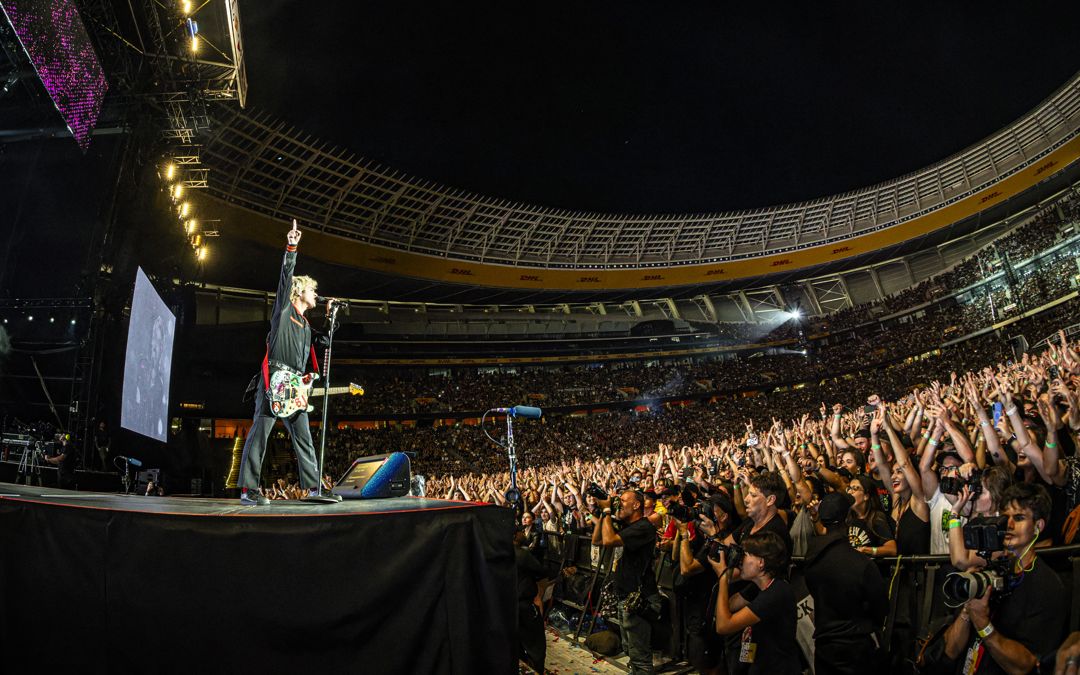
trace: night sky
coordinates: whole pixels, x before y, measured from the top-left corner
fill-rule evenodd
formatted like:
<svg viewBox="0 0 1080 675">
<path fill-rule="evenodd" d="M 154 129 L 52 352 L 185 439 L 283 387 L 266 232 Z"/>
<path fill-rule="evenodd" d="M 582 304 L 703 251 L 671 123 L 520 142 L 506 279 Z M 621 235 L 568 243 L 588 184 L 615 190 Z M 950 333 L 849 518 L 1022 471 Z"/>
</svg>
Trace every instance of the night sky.
<svg viewBox="0 0 1080 675">
<path fill-rule="evenodd" d="M 729 3 L 591 2 L 494 3 L 366 2 L 260 0 L 240 3 L 252 109 L 272 112 L 318 138 L 412 175 L 491 196 L 555 207 L 612 212 L 702 212 L 761 206 L 822 196 L 887 180 L 938 161 L 1006 125 L 1040 102 L 1080 69 L 1080 2 Z"/>
</svg>

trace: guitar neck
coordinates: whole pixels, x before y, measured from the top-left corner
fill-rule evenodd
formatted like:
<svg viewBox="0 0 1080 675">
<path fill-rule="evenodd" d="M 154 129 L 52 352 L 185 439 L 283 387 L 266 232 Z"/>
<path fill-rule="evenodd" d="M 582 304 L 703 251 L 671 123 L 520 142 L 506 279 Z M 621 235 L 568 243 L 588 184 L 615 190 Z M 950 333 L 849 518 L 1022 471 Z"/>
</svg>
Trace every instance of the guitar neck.
<svg viewBox="0 0 1080 675">
<path fill-rule="evenodd" d="M 307 397 L 311 398 L 320 397 L 327 393 L 330 395 L 344 394 L 350 392 L 350 386 L 344 386 L 340 387 L 331 387 L 328 392 L 324 392 L 324 388 L 313 388 Z"/>
</svg>

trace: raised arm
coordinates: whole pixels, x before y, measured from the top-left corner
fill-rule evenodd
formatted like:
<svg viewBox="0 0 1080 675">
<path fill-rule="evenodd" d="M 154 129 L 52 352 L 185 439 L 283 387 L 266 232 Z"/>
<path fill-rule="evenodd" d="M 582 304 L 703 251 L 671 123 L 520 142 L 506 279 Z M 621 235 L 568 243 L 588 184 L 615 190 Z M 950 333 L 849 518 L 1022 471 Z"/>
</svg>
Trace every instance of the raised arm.
<svg viewBox="0 0 1080 675">
<path fill-rule="evenodd" d="M 841 426 L 841 420 L 843 412 L 843 405 L 837 402 L 833 407 L 833 412 L 830 430 L 831 440 L 836 451 L 841 451 L 849 448 L 851 446 L 841 436 L 840 430 Z"/>
</svg>

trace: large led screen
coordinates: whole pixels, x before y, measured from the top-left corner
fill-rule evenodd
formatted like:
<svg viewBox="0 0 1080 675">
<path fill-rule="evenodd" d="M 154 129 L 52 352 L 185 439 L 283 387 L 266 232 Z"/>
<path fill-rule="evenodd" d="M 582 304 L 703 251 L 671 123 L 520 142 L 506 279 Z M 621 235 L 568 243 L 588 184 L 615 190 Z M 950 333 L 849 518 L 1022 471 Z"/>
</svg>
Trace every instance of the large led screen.
<svg viewBox="0 0 1080 675">
<path fill-rule="evenodd" d="M 105 75 L 73 0 L 0 0 L 0 5 L 51 98 L 77 143 L 84 152 L 88 147 L 91 133 L 96 124 L 107 87 Z"/>
<path fill-rule="evenodd" d="M 165 443 L 168 424 L 168 408 L 173 340 L 175 332 L 175 318 L 155 290 L 145 273 L 139 267 L 132 302 L 126 352 L 120 426 Z"/>
</svg>

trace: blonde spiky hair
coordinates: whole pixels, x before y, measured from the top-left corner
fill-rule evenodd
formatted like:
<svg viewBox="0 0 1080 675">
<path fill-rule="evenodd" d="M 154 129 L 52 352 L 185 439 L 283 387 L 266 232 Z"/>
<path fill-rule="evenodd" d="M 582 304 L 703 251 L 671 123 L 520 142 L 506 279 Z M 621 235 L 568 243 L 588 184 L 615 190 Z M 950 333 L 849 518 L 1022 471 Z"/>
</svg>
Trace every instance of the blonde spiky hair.
<svg viewBox="0 0 1080 675">
<path fill-rule="evenodd" d="M 290 302 L 295 302 L 300 296 L 305 289 L 310 288 L 317 291 L 318 284 L 316 280 L 309 276 L 303 275 L 302 276 L 292 276 L 292 285 L 290 295 Z"/>
</svg>

